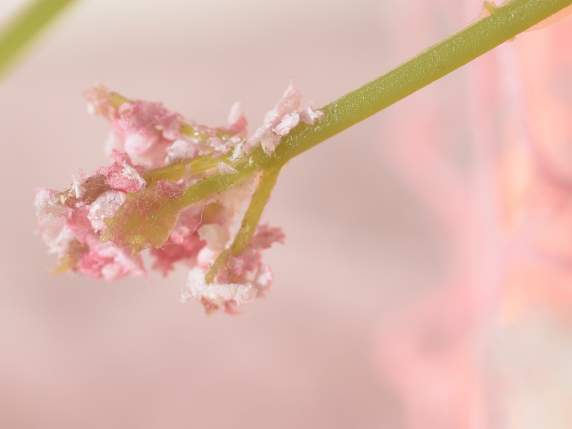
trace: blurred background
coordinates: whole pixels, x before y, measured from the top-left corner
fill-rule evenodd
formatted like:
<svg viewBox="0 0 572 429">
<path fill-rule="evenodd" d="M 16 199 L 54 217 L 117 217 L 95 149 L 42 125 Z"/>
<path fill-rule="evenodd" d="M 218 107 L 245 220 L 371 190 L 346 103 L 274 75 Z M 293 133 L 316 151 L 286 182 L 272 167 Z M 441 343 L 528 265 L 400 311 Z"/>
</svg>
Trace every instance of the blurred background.
<svg viewBox="0 0 572 429">
<path fill-rule="evenodd" d="M 292 79 L 318 107 L 369 81 L 481 15 L 480 1 L 414 0 L 295 0 L 285 1 L 241 0 L 83 0 L 74 5 L 0 84 L 0 136 L 4 162 L 0 174 L 1 211 L 0 286 L 0 427 L 5 428 L 311 428 L 569 428 L 572 376 L 567 289 L 558 289 L 560 295 L 528 292 L 566 282 L 565 269 L 533 264 L 536 282 L 531 288 L 529 271 L 504 264 L 505 239 L 517 229 L 504 211 L 523 200 L 520 182 L 537 183 L 521 147 L 523 124 L 552 106 L 553 115 L 542 120 L 535 135 L 570 144 L 569 130 L 551 126 L 551 118 L 563 123 L 572 101 L 571 63 L 548 57 L 557 40 L 563 53 L 570 41 L 570 20 L 525 35 L 504 52 L 492 54 L 292 161 L 282 175 L 264 219 L 285 229 L 288 242 L 267 252 L 276 278 L 269 297 L 246 307 L 236 318 L 218 314 L 207 317 L 197 303 L 180 304 L 178 295 L 186 277 L 184 268 L 165 279 L 157 275 L 107 284 L 75 275 L 52 275 L 55 262 L 36 235 L 32 200 L 36 187 L 64 188 L 79 170 L 91 171 L 103 163 L 107 124 L 86 114 L 81 93 L 99 81 L 130 97 L 160 101 L 200 123 L 224 124 L 230 104 L 239 99 L 254 128 Z M 1 0 L 0 23 L 26 2 L 22 0 Z M 534 110 L 520 111 L 518 94 L 532 98 Z M 558 72 L 558 87 L 540 88 L 538 76 L 552 84 L 551 71 Z M 548 70 L 529 69 L 518 76 L 512 67 L 522 63 Z M 504 199 L 492 209 L 486 201 Z M 536 200 L 527 207 L 546 207 Z M 498 143 L 517 142 L 508 149 Z M 565 150 L 555 158 L 568 160 Z"/>
</svg>

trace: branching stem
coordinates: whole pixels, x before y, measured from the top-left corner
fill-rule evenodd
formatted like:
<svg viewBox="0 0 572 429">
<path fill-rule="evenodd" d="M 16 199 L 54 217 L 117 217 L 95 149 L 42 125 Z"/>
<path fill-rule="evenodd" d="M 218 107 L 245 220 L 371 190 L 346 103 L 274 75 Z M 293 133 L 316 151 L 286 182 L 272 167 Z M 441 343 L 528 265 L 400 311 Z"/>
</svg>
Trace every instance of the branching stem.
<svg viewBox="0 0 572 429">
<path fill-rule="evenodd" d="M 248 180 L 254 175 L 260 175 L 260 180 L 240 229 L 231 246 L 220 254 L 207 275 L 207 282 L 212 282 L 220 268 L 225 265 L 229 256 L 240 254 L 247 246 L 254 233 L 281 168 L 290 160 L 331 137 L 360 122 L 446 75 L 562 10 L 572 5 L 572 0 L 509 0 L 502 6 L 491 8 L 491 3 L 484 3 L 483 8 L 487 8 L 491 14 L 435 45 L 386 74 L 347 94 L 322 108 L 323 117 L 313 125 L 301 124 L 285 136 L 272 154 L 268 156 L 259 146 L 235 160 L 231 155 L 215 156 L 204 156 L 147 172 L 145 176 L 150 185 L 160 180 L 177 180 L 186 176 L 210 171 L 214 172 L 186 189 L 181 196 L 171 200 L 160 210 L 169 215 L 164 219 L 158 215 L 148 218 L 155 223 L 154 234 L 140 238 L 144 244 L 160 245 L 160 240 L 166 239 L 167 226 L 174 222 L 179 211 L 191 205 L 212 197 Z M 201 141 L 208 138 L 200 126 L 184 123 L 181 131 L 185 136 Z M 64 5 L 72 0 L 36 0 L 36 4 L 51 3 Z M 113 101 L 118 107 L 129 100 L 115 93 Z M 217 131 L 217 137 L 223 139 L 230 138 L 229 130 L 222 128 Z M 215 171 L 222 161 L 232 168 L 225 171 Z M 7 46 L 0 37 L 0 56 Z M 33 17 L 25 19 L 25 14 L 22 22 L 35 22 Z M 123 214 L 129 216 L 128 210 Z M 0 57 L 0 73 L 2 64 Z"/>
<path fill-rule="evenodd" d="M 257 171 L 281 167 L 288 161 L 333 136 L 395 103 L 457 69 L 567 7 L 572 6 L 572 0 L 512 0 L 502 6 L 496 7 L 494 13 L 480 20 L 428 49 L 390 72 L 323 107 L 324 116 L 319 122 L 312 126 L 301 124 L 283 139 L 272 156 L 268 156 L 258 147 L 249 156 L 248 162 L 227 162 L 239 171 L 237 175 L 227 176 L 221 179 L 220 175 L 211 177 L 188 189 L 182 197 L 182 201 L 196 201 L 195 194 L 207 196 L 224 191 L 244 179 L 244 174 L 250 175 Z"/>
</svg>

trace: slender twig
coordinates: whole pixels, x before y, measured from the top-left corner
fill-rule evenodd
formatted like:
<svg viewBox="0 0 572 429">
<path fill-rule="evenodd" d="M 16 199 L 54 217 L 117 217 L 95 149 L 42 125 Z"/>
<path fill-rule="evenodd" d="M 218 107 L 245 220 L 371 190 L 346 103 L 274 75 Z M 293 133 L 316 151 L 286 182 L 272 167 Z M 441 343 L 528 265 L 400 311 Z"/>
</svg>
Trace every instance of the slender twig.
<svg viewBox="0 0 572 429">
<path fill-rule="evenodd" d="M 274 188 L 281 168 L 275 168 L 264 171 L 261 176 L 256 190 L 253 195 L 248 208 L 241 223 L 241 226 L 230 248 L 232 255 L 238 255 L 246 248 L 252 237 L 260 220 L 261 216 Z"/>
<path fill-rule="evenodd" d="M 280 172 L 280 168 L 274 168 L 263 171 L 261 175 L 256 189 L 250 201 L 249 206 L 242 220 L 240 228 L 235 236 L 231 246 L 220 253 L 206 275 L 206 281 L 209 283 L 213 282 L 216 275 L 225 264 L 230 256 L 236 256 L 242 253 L 246 248 L 255 232 L 260 220 L 261 216 L 273 190 Z"/>
<path fill-rule="evenodd" d="M 324 116 L 319 122 L 312 126 L 301 124 L 283 139 L 272 156 L 268 156 L 258 147 L 249 156 L 248 162 L 230 163 L 241 173 L 252 174 L 257 170 L 282 166 L 291 159 L 357 123 L 386 108 L 466 64 L 572 4 L 572 0 L 513 0 L 496 8 L 493 13 L 432 47 L 392 71 L 323 107 Z M 224 191 L 245 178 L 243 174 L 225 177 L 223 185 L 220 175 L 209 177 L 198 184 L 189 188 L 181 198 L 181 203 L 198 201 L 195 194 L 207 196 Z"/>
</svg>

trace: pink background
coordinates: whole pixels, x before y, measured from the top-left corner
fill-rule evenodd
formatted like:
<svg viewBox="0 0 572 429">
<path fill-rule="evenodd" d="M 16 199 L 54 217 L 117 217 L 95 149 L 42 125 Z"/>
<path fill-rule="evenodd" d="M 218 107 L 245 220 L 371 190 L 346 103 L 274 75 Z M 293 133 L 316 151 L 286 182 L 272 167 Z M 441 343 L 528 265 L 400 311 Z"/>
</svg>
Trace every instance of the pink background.
<svg viewBox="0 0 572 429">
<path fill-rule="evenodd" d="M 386 317 L 394 315 L 419 294 L 429 290 L 442 278 L 444 243 L 430 213 L 395 175 L 385 156 L 388 145 L 402 144 L 395 136 L 396 118 L 411 119 L 409 139 L 427 138 L 416 130 L 428 110 L 441 112 L 442 138 L 454 142 L 467 138 L 466 71 L 458 72 L 410 99 L 336 137 L 291 163 L 282 175 L 264 219 L 285 229 L 288 244 L 269 251 L 276 281 L 268 298 L 246 307 L 239 317 L 205 316 L 198 303 L 179 303 L 179 291 L 185 280 L 184 269 L 164 280 L 157 275 L 107 285 L 78 276 L 50 274 L 55 263 L 34 233 L 33 192 L 37 186 L 64 187 L 79 169 L 90 171 L 102 163 L 106 124 L 87 115 L 80 93 L 98 81 L 131 97 L 158 100 L 200 122 L 221 125 L 232 102 L 240 99 L 254 128 L 292 79 L 318 107 L 368 81 L 479 15 L 460 3 L 437 1 L 429 8 L 426 0 L 291 0 L 287 2 L 256 0 L 85 0 L 78 3 L 6 80 L 0 83 L 0 119 L 3 162 L 0 171 L 1 218 L 0 279 L 0 428 L 273 428 L 404 428 L 401 402 L 379 370 L 375 350 Z M 22 1 L 3 1 L 0 17 Z"/>
</svg>

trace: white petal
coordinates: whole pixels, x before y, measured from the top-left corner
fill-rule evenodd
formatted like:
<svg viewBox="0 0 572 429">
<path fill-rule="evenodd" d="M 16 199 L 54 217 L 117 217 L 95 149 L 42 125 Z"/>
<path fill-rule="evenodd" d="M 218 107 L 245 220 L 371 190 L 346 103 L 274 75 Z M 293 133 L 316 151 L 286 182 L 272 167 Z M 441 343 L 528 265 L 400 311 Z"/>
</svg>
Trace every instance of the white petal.
<svg viewBox="0 0 572 429">
<path fill-rule="evenodd" d="M 93 228 L 97 232 L 102 230 L 106 227 L 105 220 L 114 216 L 117 211 L 125 201 L 126 199 L 125 193 L 118 191 L 107 191 L 98 197 L 91 205 L 87 216 Z"/>
</svg>

